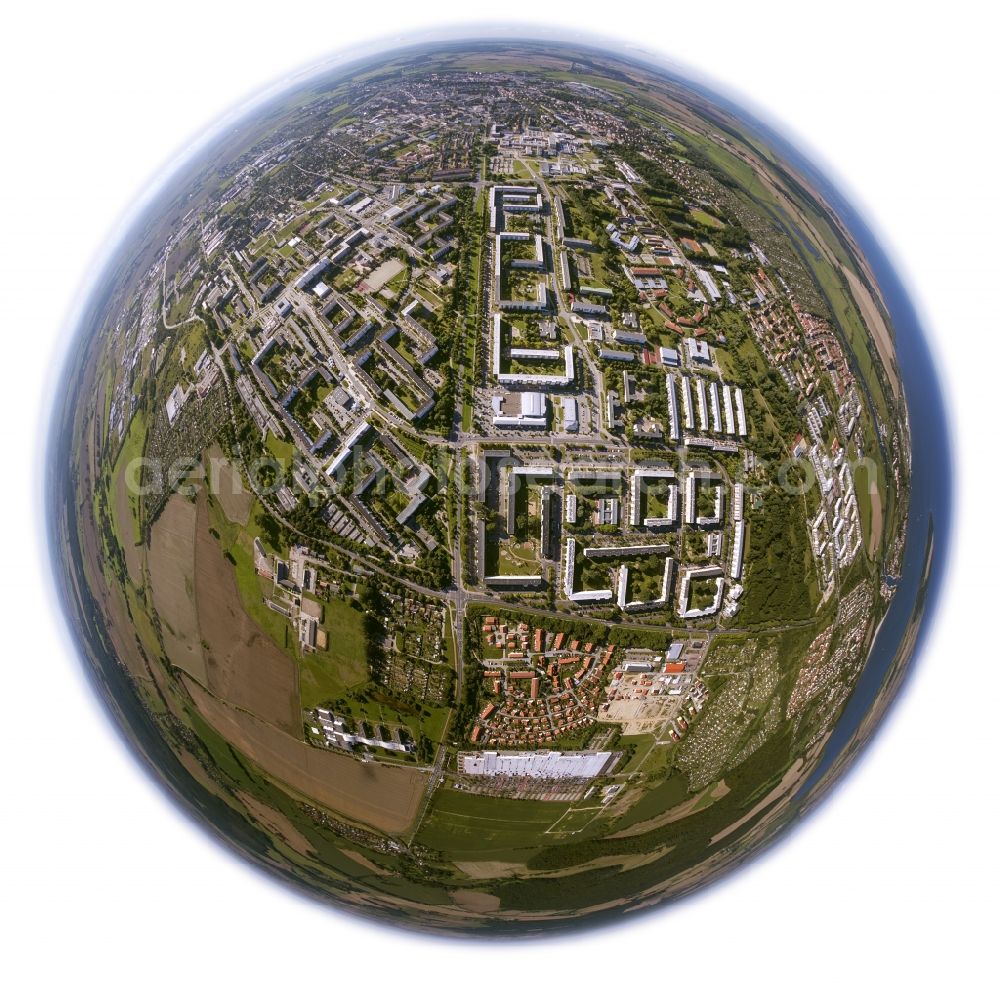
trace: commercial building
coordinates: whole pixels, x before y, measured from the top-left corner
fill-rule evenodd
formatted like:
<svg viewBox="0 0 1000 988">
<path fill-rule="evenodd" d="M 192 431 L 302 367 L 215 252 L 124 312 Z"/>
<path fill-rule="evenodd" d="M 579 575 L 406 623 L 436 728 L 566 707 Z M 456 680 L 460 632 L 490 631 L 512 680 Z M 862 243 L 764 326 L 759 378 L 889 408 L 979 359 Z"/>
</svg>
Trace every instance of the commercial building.
<svg viewBox="0 0 1000 988">
<path fill-rule="evenodd" d="M 492 421 L 494 426 L 502 428 L 546 428 L 548 424 L 546 396 L 539 392 L 520 392 L 493 399 L 494 415 Z"/>
<path fill-rule="evenodd" d="M 566 396 L 561 399 L 561 405 L 563 413 L 563 430 L 569 433 L 574 433 L 579 430 L 578 409 L 577 399 L 574 397 Z"/>
<path fill-rule="evenodd" d="M 700 268 L 696 270 L 696 275 L 713 303 L 721 299 L 721 293 L 710 273 L 706 270 Z"/>
<path fill-rule="evenodd" d="M 171 392 L 166 401 L 166 412 L 169 424 L 172 426 L 177 416 L 184 405 L 190 393 L 190 388 L 187 392 L 178 383 Z"/>
<path fill-rule="evenodd" d="M 540 780 L 593 778 L 610 772 L 621 753 L 613 751 L 553 751 L 487 751 L 472 753 L 461 752 L 458 756 L 458 769 L 464 775 L 479 776 L 540 779 Z"/>
</svg>

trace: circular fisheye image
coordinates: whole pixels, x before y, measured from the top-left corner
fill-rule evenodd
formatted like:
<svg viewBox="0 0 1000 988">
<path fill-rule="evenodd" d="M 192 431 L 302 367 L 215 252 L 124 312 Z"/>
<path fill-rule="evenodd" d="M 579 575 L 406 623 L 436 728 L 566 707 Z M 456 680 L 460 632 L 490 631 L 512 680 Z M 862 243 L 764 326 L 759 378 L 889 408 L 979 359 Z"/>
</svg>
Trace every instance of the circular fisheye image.
<svg viewBox="0 0 1000 988">
<path fill-rule="evenodd" d="M 69 627 L 95 687 L 130 746 L 188 814 L 249 861 L 303 893 L 358 914 L 424 932 L 502 936 L 577 929 L 700 889 L 768 846 L 828 791 L 871 735 L 905 676 L 935 584 L 948 518 L 948 448 L 938 385 L 914 309 L 866 224 L 828 181 L 782 137 L 728 100 L 640 56 L 555 41 L 441 41 L 376 53 L 315 72 L 212 135 L 157 191 L 96 278 L 71 342 L 48 450 L 48 517 L 55 576 Z"/>
</svg>

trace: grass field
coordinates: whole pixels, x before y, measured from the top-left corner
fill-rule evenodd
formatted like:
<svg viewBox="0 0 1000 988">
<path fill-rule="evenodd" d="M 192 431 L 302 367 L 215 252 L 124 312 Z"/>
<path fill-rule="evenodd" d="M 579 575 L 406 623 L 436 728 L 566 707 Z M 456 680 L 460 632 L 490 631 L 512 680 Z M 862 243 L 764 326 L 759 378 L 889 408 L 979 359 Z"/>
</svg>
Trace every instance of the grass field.
<svg viewBox="0 0 1000 988">
<path fill-rule="evenodd" d="M 616 823 L 616 829 L 629 827 L 636 823 L 651 819 L 682 803 L 690 797 L 687 780 L 680 772 L 674 772 L 664 780 L 646 792 Z"/>
<path fill-rule="evenodd" d="M 363 616 L 345 601 L 336 599 L 324 603 L 324 625 L 328 631 L 328 649 L 304 654 L 300 658 L 300 695 L 303 708 L 309 709 L 367 681 L 369 677 L 363 622 Z"/>
<path fill-rule="evenodd" d="M 591 823 L 602 810 L 602 806 L 590 806 L 567 810 L 561 818 L 549 829 L 548 834 L 555 836 L 571 836 L 581 831 Z"/>
<path fill-rule="evenodd" d="M 197 510 L 197 531 L 195 543 L 195 596 L 199 631 L 207 674 L 207 685 L 218 697 L 297 737 L 301 731 L 301 724 L 296 667 L 292 658 L 276 645 L 244 609 L 232 565 L 227 561 L 217 540 L 209 530 L 208 511 L 203 494 Z"/>
<path fill-rule="evenodd" d="M 295 447 L 290 443 L 277 438 L 274 434 L 269 431 L 266 441 L 266 450 L 267 454 L 273 457 L 286 470 L 290 469 L 293 458 Z"/>
<path fill-rule="evenodd" d="M 240 471 L 229 460 L 225 459 L 218 445 L 213 445 L 205 452 L 209 469 L 208 473 L 213 494 L 219 500 L 228 521 L 243 527 L 247 525 L 254 499 L 253 495 L 244 485 Z"/>
<path fill-rule="evenodd" d="M 139 582 L 141 570 L 141 554 L 136 547 L 141 540 L 140 513 L 140 500 L 138 495 L 129 490 L 128 479 L 141 480 L 139 476 L 129 478 L 129 465 L 142 456 L 147 430 L 146 416 L 140 411 L 134 415 L 124 436 L 123 443 L 112 471 L 114 496 L 112 516 L 116 537 L 124 552 L 129 575 L 135 584 Z"/>
<path fill-rule="evenodd" d="M 635 753 L 615 770 L 616 776 L 633 772 L 652 749 L 655 739 L 652 734 L 626 736 L 623 740 L 635 746 Z"/>
<path fill-rule="evenodd" d="M 390 833 L 402 833 L 412 825 L 425 790 L 427 774 L 417 769 L 362 762 L 345 754 L 315 748 L 260 720 L 245 711 L 231 707 L 190 681 L 189 690 L 200 713 L 215 731 L 254 761 L 270 777 L 339 814 Z"/>
<path fill-rule="evenodd" d="M 566 812 L 568 804 L 530 800 L 505 799 L 476 795 L 445 788 L 435 796 L 431 809 L 416 838 L 419 843 L 438 850 L 461 852 L 534 846 L 560 839 L 560 834 L 545 834 Z"/>
<path fill-rule="evenodd" d="M 311 653 L 299 653 L 288 619 L 264 605 L 264 594 L 270 591 L 270 581 L 258 576 L 254 567 L 252 541 L 260 532 L 258 515 L 261 509 L 257 507 L 251 512 L 247 527 L 242 529 L 230 523 L 221 505 L 215 501 L 210 514 L 211 525 L 220 533 L 221 547 L 231 554 L 236 563 L 233 571 L 243 609 L 279 649 L 294 657 L 298 664 L 299 706 L 304 709 L 309 709 L 367 681 L 369 677 L 362 614 L 342 600 L 323 601 L 323 626 L 328 634 L 328 648 Z"/>
<path fill-rule="evenodd" d="M 114 536 L 122 548 L 129 578 L 137 587 L 142 581 L 142 571 L 143 553 L 141 548 L 137 514 L 138 508 L 137 500 L 129 493 L 125 467 L 119 466 L 113 482 L 114 499 L 111 514 Z"/>
<path fill-rule="evenodd" d="M 716 217 L 699 208 L 690 210 L 689 215 L 694 221 L 704 226 L 718 228 L 722 228 L 725 224 Z"/>
<path fill-rule="evenodd" d="M 163 635 L 164 648 L 171 663 L 183 669 L 202 683 L 207 683 L 207 673 L 198 625 L 198 614 L 195 602 L 195 562 L 196 506 L 176 493 L 170 498 L 153 528 L 148 559 L 153 603 L 159 616 Z"/>
</svg>

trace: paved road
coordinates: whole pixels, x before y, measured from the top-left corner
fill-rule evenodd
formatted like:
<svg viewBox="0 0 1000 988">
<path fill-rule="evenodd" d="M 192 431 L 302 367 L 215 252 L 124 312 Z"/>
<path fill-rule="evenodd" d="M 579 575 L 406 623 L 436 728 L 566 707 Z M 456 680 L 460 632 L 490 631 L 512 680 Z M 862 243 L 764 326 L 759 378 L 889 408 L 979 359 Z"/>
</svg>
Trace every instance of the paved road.
<svg viewBox="0 0 1000 988">
<path fill-rule="evenodd" d="M 462 482 L 453 483 L 452 525 L 448 534 L 452 556 L 452 586 L 443 590 L 430 589 L 399 574 L 396 569 L 332 541 L 326 542 L 335 555 L 402 587 L 446 605 L 453 622 L 458 690 L 463 689 L 466 616 L 470 604 L 513 608 L 526 614 L 547 617 L 583 618 L 604 627 L 644 631 L 658 630 L 656 625 L 591 617 L 506 601 L 502 596 L 466 589 L 462 531 L 468 522 Z M 309 295 L 290 287 L 287 292 L 297 311 L 309 323 L 328 352 L 329 364 L 368 403 L 369 415 L 383 427 L 408 435 L 433 448 L 447 447 L 453 478 L 460 478 L 466 450 L 475 450 L 485 441 L 496 442 L 498 437 L 488 437 L 463 430 L 462 401 L 457 402 L 449 437 L 427 435 L 385 407 L 358 376 L 352 362 L 332 340 Z M 552 275 L 558 314 L 564 316 L 577 343 L 575 348 L 588 367 L 595 388 L 596 408 L 590 418 L 595 433 L 558 433 L 545 436 L 545 445 L 561 451 L 576 449 L 594 454 L 593 462 L 605 465 L 620 447 L 620 440 L 606 431 L 603 418 L 603 376 L 570 316 L 565 293 L 556 271 Z M 474 330 L 478 334 L 476 366 L 468 367 L 460 360 L 459 399 L 467 376 L 473 373 L 477 382 L 486 383 L 486 365 L 483 354 L 483 341 L 489 339 L 492 286 L 490 259 L 491 242 L 485 238 L 479 283 L 479 318 Z M 278 523 L 307 543 L 315 541 L 289 523 L 246 472 L 253 492 Z M 549 242 L 555 250 L 551 190 L 536 168 L 529 163 L 529 168 L 548 206 L 544 221 Z M 539 437 L 529 434 L 504 436 L 503 443 L 515 452 L 523 446 L 538 447 Z M 221 350 L 214 353 L 225 383 L 227 409 L 233 418 L 231 379 Z M 446 747 L 440 746 L 432 767 L 428 793 L 432 792 L 443 774 Z M 233 279 L 256 311 L 258 305 L 234 267 L 230 266 Z M 719 632 L 717 627 L 693 633 L 709 641 Z M 303 449 L 303 454 L 322 476 L 321 463 Z M 812 621 L 789 624 L 772 630 L 779 631 L 811 625 Z M 626 468 L 631 454 L 615 460 L 614 467 Z M 416 257 L 397 230 L 390 233 Z M 473 185 L 476 196 L 487 184 L 481 179 Z M 326 560 L 310 555 L 310 563 L 322 567 Z M 372 308 L 371 312 L 385 316 L 384 310 Z M 237 447 L 238 456 L 243 460 L 243 450 Z"/>
</svg>

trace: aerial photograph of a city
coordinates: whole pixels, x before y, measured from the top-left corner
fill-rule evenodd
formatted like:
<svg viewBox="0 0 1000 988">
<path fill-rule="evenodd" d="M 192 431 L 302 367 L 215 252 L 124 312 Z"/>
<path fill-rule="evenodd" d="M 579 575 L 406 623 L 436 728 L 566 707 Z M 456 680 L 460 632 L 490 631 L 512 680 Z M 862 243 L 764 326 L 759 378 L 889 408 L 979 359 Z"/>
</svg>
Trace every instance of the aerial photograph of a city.
<svg viewBox="0 0 1000 988">
<path fill-rule="evenodd" d="M 215 834 L 273 876 L 341 908 L 417 930 L 461 935 L 538 933 L 596 922 L 695 891 L 767 846 L 825 793 L 868 737 L 906 669 L 921 607 L 894 615 L 875 670 L 872 647 L 909 567 L 914 600 L 932 557 L 932 533 L 910 526 L 911 436 L 892 320 L 864 253 L 818 183 L 726 104 L 639 59 L 552 43 L 491 41 L 438 43 L 366 59 L 298 85 L 217 138 L 174 176 L 130 235 L 88 303 L 53 437 L 54 535 L 62 593 L 88 666 L 117 721 L 163 783 Z M 864 674 L 874 677 L 869 701 L 848 725 L 842 717 Z"/>
</svg>

